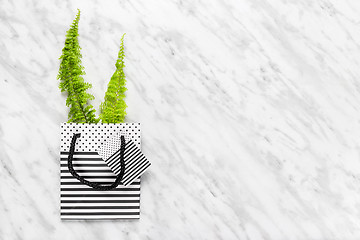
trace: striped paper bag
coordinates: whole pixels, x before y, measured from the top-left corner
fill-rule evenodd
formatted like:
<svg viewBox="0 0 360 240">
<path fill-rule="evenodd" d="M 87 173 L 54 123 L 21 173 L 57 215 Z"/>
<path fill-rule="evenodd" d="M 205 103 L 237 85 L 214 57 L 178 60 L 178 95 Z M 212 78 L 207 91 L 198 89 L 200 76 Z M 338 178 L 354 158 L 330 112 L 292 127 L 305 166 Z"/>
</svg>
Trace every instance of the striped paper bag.
<svg viewBox="0 0 360 240">
<path fill-rule="evenodd" d="M 139 149 L 140 149 L 140 123 L 104 124 L 86 124 L 64 123 L 61 126 L 61 150 L 60 148 L 61 164 L 61 191 L 60 195 L 61 201 L 61 209 L 60 214 L 62 219 L 136 219 L 140 217 L 140 174 L 150 165 Z M 110 190 L 101 190 L 91 187 L 90 183 L 96 185 L 109 186 L 119 180 L 121 171 L 120 159 L 124 159 L 125 169 L 121 176 L 121 183 L 116 187 Z M 123 139 L 124 148 L 121 153 L 121 139 Z M 69 166 L 69 154 L 71 157 L 71 164 L 72 170 Z M 73 152 L 70 151 L 73 140 Z M 125 136 L 125 138 L 120 138 L 120 136 Z M 77 139 L 74 135 L 78 134 Z"/>
</svg>

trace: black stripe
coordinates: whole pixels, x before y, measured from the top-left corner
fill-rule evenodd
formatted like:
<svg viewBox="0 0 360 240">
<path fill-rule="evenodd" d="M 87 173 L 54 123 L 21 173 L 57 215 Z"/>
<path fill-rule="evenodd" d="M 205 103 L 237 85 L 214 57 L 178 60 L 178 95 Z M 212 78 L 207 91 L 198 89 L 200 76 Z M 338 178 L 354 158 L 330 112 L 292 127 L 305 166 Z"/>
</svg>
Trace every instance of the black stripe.
<svg viewBox="0 0 360 240">
<path fill-rule="evenodd" d="M 98 153 L 96 152 L 74 152 L 74 155 L 98 155 Z M 62 152 L 61 150 L 60 154 L 67 155 L 70 153 L 68 152 Z"/>
<path fill-rule="evenodd" d="M 120 149 L 114 153 L 110 158 L 106 159 L 107 164 L 109 164 L 113 161 L 114 161 L 120 157 L 120 150 L 122 149 Z"/>
<path fill-rule="evenodd" d="M 137 149 L 134 145 L 134 149 L 130 152 L 130 151 L 124 154 L 124 158 L 127 159 L 131 158 L 131 156 L 134 156 L 132 155 L 139 153 L 137 152 L 141 152 L 141 151 L 138 147 Z"/>
<path fill-rule="evenodd" d="M 140 200 L 61 200 L 61 203 L 140 203 Z"/>
<path fill-rule="evenodd" d="M 125 185 L 131 181 L 133 179 L 137 177 L 148 168 L 151 164 L 152 163 L 148 162 L 146 164 L 138 168 L 139 169 L 130 176 L 126 176 L 128 177 L 124 178 L 123 182 Z"/>
<path fill-rule="evenodd" d="M 119 158 L 115 158 L 110 161 L 106 160 L 108 161 L 106 161 L 110 168 L 113 168 L 113 166 L 121 165 L 119 163 L 119 161 L 115 161 Z M 126 157 L 126 153 L 124 153 L 124 159 L 128 158 Z M 136 148 L 132 149 L 134 150 L 130 150 L 132 151 L 136 151 Z M 117 157 L 119 157 L 118 155 Z"/>
<path fill-rule="evenodd" d="M 81 173 L 113 173 L 111 169 L 97 170 L 90 170 L 86 169 L 88 170 L 76 170 L 76 172 Z M 69 170 L 61 170 L 61 173 L 69 173 Z M 85 175 L 84 177 L 86 177 Z"/>
<path fill-rule="evenodd" d="M 108 175 L 106 176 L 82 176 L 87 179 L 103 178 L 115 179 L 117 177 L 112 175 Z M 72 176 L 61 176 L 60 179 L 76 179 Z"/>
<path fill-rule="evenodd" d="M 142 153 L 140 150 L 138 152 L 133 154 L 134 155 L 127 157 L 129 158 L 124 158 L 128 161 L 125 161 L 126 167 L 127 168 L 128 168 L 133 165 L 133 163 L 140 159 L 141 159 Z"/>
<path fill-rule="evenodd" d="M 116 177 L 117 176 L 108 175 L 106 176 L 84 176 L 84 178 L 91 179 L 102 178 L 115 179 Z M 73 176 L 61 176 L 60 179 L 73 179 L 77 181 Z M 140 180 L 140 177 L 139 178 Z"/>
<path fill-rule="evenodd" d="M 141 213 L 139 212 L 65 212 L 67 213 L 62 212 L 61 215 L 138 215 Z"/>
<path fill-rule="evenodd" d="M 125 152 L 124 150 L 124 155 L 128 153 L 128 152 L 134 148 L 134 146 L 129 143 L 131 142 L 129 142 L 126 147 Z"/>
<path fill-rule="evenodd" d="M 84 184 L 78 181 L 76 182 L 62 182 L 59 184 L 64 185 L 82 185 Z M 114 182 L 97 182 L 95 183 L 102 184 L 111 184 Z M 130 186 L 135 185 L 140 185 L 140 182 L 132 182 L 130 185 Z"/>
<path fill-rule="evenodd" d="M 73 210 L 80 209 L 140 209 L 140 206 L 61 206 L 61 209 L 75 209 Z"/>
<path fill-rule="evenodd" d="M 137 159 L 139 161 L 134 161 L 130 164 L 126 165 L 126 169 L 125 169 L 126 171 L 124 175 L 126 175 L 130 173 L 133 168 L 141 163 L 146 162 L 146 158 L 145 156 L 141 157 L 143 158 Z"/>
<path fill-rule="evenodd" d="M 127 154 L 133 153 L 131 152 L 138 150 L 134 147 L 129 148 L 131 149 L 126 149 L 124 153 L 124 159 L 127 159 L 125 158 L 129 155 Z M 109 162 L 109 166 L 114 164 L 114 160 L 113 159 Z"/>
<path fill-rule="evenodd" d="M 108 167 L 108 165 L 104 164 L 73 164 L 74 167 Z M 62 164 L 59 166 L 63 167 L 67 167 L 69 165 L 67 164 Z"/>
<path fill-rule="evenodd" d="M 61 188 L 61 191 L 98 191 L 98 190 L 91 188 Z M 108 192 L 125 191 L 127 192 L 132 191 L 140 191 L 140 188 L 115 188 L 115 189 L 107 191 Z"/>
<path fill-rule="evenodd" d="M 113 153 L 110 157 L 108 157 L 106 161 L 108 161 L 114 157 L 116 154 L 117 156 L 119 152 L 120 154 L 121 149 L 118 149 L 117 151 Z M 127 146 L 129 142 L 125 144 L 125 149 L 127 149 Z"/>
<path fill-rule="evenodd" d="M 127 179 L 129 176 L 129 175 L 133 173 L 133 171 L 134 171 L 145 164 L 146 162 L 146 158 L 142 160 L 141 160 L 138 162 L 134 164 L 130 167 L 130 166 L 126 169 L 127 171 L 125 172 L 123 180 Z"/>
<path fill-rule="evenodd" d="M 60 185 L 84 185 L 84 184 L 78 181 L 79 182 L 61 182 Z M 111 184 L 114 182 L 96 182 L 94 183 L 101 184 Z"/>
<path fill-rule="evenodd" d="M 140 197 L 140 194 L 62 194 L 59 196 L 64 197 L 110 197 Z"/>
<path fill-rule="evenodd" d="M 128 182 L 130 178 L 131 179 L 135 178 L 137 177 L 139 172 L 143 169 L 146 169 L 149 165 L 145 163 L 145 165 L 142 164 L 136 167 L 134 171 L 133 169 L 132 172 L 128 174 L 129 175 L 125 177 L 123 181 L 126 182 Z"/>
<path fill-rule="evenodd" d="M 103 161 L 103 159 L 101 158 L 73 158 L 73 161 Z M 60 158 L 61 161 L 66 161 L 67 163 L 68 159 L 66 158 Z"/>
<path fill-rule="evenodd" d="M 127 161 L 125 161 L 125 171 L 127 170 L 128 170 L 133 163 L 136 162 L 137 158 L 136 158 L 140 153 L 141 155 L 141 150 L 136 156 L 130 159 L 127 159 Z M 120 170 L 120 165 L 121 167 L 120 163 L 117 167 L 113 168 L 112 167 L 113 172 L 117 174 Z M 124 174 L 125 176 L 126 172 Z"/>
<path fill-rule="evenodd" d="M 148 167 L 148 166 L 152 165 L 150 163 L 149 165 L 142 169 L 141 170 L 140 172 L 135 175 L 138 176 L 143 174 L 143 172 L 145 172 Z M 132 181 L 134 178 L 132 177 L 122 183 L 125 185 L 129 185 L 127 184 Z"/>
<path fill-rule="evenodd" d="M 128 160 L 126 164 L 127 167 L 130 167 L 131 166 L 138 161 L 143 159 L 145 156 L 140 152 L 135 156 L 131 156 Z"/>
<path fill-rule="evenodd" d="M 124 158 L 126 158 L 130 155 L 132 155 L 134 151 L 139 151 L 141 150 L 134 145 L 132 145 L 130 149 L 127 151 L 125 151 L 124 156 Z"/>
<path fill-rule="evenodd" d="M 116 151 L 113 155 L 106 159 L 106 162 L 111 163 L 113 161 L 115 160 L 113 159 L 118 159 L 120 155 L 120 150 L 122 149 L 120 149 Z M 132 149 L 131 145 L 129 149 L 126 144 L 124 154 L 125 157 L 126 152 L 130 151 L 130 149 Z"/>
<path fill-rule="evenodd" d="M 114 164 L 115 165 L 119 164 L 120 165 L 119 161 L 120 157 L 120 155 L 118 158 L 112 159 L 114 160 L 110 163 L 111 162 L 106 162 L 110 168 L 112 168 Z"/>
</svg>

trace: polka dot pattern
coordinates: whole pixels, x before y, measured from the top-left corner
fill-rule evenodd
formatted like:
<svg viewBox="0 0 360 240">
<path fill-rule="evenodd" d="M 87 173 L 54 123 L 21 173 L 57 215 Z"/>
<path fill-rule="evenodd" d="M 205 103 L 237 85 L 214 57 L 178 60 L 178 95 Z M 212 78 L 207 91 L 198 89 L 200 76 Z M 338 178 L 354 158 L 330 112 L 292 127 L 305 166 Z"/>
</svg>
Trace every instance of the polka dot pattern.
<svg viewBox="0 0 360 240">
<path fill-rule="evenodd" d="M 77 140 L 75 148 L 77 152 L 95 152 L 110 138 L 116 134 L 122 133 L 126 136 L 129 141 L 131 139 L 140 149 L 140 133 L 141 135 L 140 127 L 140 123 L 130 123 L 108 124 L 104 123 L 96 124 L 88 124 L 66 123 L 62 123 L 60 131 L 61 136 L 60 151 L 69 151 L 70 144 L 74 133 L 81 133 L 81 137 Z"/>
<path fill-rule="evenodd" d="M 124 135 L 125 139 L 125 143 L 127 143 L 130 141 L 130 137 L 126 134 L 123 132 L 119 133 L 117 133 L 113 134 L 113 136 L 107 139 L 98 149 L 98 154 L 105 160 L 109 158 L 111 156 L 117 151 L 121 148 L 121 135 Z"/>
</svg>

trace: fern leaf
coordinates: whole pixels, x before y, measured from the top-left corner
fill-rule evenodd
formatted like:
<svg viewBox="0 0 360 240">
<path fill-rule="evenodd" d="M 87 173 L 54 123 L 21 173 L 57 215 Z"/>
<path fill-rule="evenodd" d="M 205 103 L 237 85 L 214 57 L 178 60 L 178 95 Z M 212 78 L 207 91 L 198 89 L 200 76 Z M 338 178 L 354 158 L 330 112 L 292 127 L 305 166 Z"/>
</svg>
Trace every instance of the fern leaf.
<svg viewBox="0 0 360 240">
<path fill-rule="evenodd" d="M 81 123 L 96 123 L 100 120 L 96 119 L 94 107 L 88 103 L 90 100 L 94 99 L 94 96 L 86 92 L 86 91 L 92 87 L 91 84 L 85 82 L 82 76 L 85 74 L 81 61 L 82 56 L 80 51 L 81 49 L 78 40 L 78 25 L 80 17 L 80 9 L 78 12 L 70 28 L 66 34 L 65 46 L 62 50 L 62 54 L 59 58 L 61 61 L 57 78 L 60 80 L 59 87 L 62 92 L 67 92 L 66 106 L 70 107 L 68 115 L 68 122 Z"/>
<path fill-rule="evenodd" d="M 125 102 L 125 91 L 128 89 L 125 87 L 126 83 L 124 68 L 125 67 L 124 60 L 125 55 L 124 50 L 124 39 L 125 33 L 121 39 L 121 43 L 117 61 L 115 65 L 116 69 L 109 82 L 107 90 L 105 94 L 104 101 L 100 106 L 100 118 L 103 123 L 120 123 L 124 121 L 126 114 L 126 110 L 125 112 L 127 106 Z"/>
</svg>

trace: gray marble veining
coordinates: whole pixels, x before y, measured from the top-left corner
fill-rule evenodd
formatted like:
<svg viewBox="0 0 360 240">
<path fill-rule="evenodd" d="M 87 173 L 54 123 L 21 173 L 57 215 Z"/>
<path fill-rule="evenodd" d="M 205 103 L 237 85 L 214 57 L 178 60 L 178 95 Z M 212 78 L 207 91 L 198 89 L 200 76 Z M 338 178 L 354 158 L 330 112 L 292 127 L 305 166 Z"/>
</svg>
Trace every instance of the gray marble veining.
<svg viewBox="0 0 360 240">
<path fill-rule="evenodd" d="M 29 1 L 0 0 L 0 239 L 250 239 L 360 239 L 360 14 L 360 3 L 356 1 L 321 0 L 317 1 L 202 0 L 196 1 Z M 79 29 L 86 80 L 94 85 L 91 91 L 97 99 L 92 102 L 97 110 L 113 71 L 121 36 L 125 32 L 128 122 L 142 122 L 142 149 L 153 165 L 142 178 L 141 201 L 141 219 L 134 221 L 83 221 L 61 222 L 59 212 L 59 125 L 67 119 L 66 96 L 60 93 L 56 77 L 66 32 L 75 16 L 77 7 L 81 10 Z"/>
</svg>

